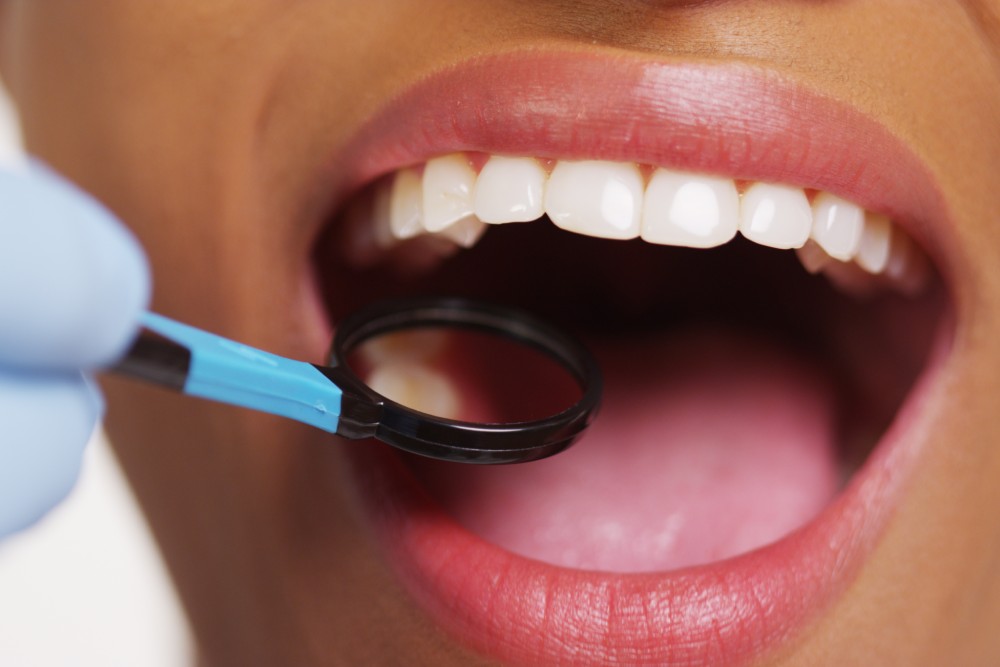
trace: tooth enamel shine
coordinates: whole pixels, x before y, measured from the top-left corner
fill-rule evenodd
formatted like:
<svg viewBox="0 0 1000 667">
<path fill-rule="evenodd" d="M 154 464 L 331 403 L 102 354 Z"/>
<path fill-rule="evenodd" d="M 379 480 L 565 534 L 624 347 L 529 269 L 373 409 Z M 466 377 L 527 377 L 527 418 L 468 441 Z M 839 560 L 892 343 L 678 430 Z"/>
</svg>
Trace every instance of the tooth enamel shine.
<svg viewBox="0 0 1000 667">
<path fill-rule="evenodd" d="M 371 266 L 391 251 L 399 263 L 401 247 L 426 260 L 414 265 L 432 267 L 461 248 L 472 248 L 492 224 L 533 221 L 547 214 L 554 224 L 565 230 L 597 238 L 618 239 L 641 238 L 648 243 L 709 249 L 727 243 L 738 231 L 751 242 L 779 249 L 794 249 L 808 272 L 822 274 L 847 291 L 866 294 L 888 286 L 913 295 L 921 291 L 932 271 L 921 249 L 884 215 L 867 212 L 855 204 L 828 192 L 817 192 L 811 205 L 803 189 L 774 183 L 752 182 L 740 196 L 733 179 L 655 168 L 647 183 L 638 164 L 593 160 L 558 160 L 548 175 L 540 160 L 531 157 L 489 156 L 478 175 L 463 152 L 430 159 L 421 171 L 415 168 L 401 169 L 392 180 L 374 190 L 372 204 L 345 213 L 348 234 L 356 243 L 349 251 L 357 265 Z M 873 282 L 861 275 L 859 270 L 883 277 Z M 416 242 L 399 243 L 417 237 Z"/>
<path fill-rule="evenodd" d="M 789 249 L 802 247 L 811 234 L 812 226 L 812 211 L 804 192 L 800 188 L 766 183 L 756 183 L 748 188 L 744 193 L 741 205 L 740 232 L 748 239 L 759 244 L 780 249 Z"/>
<path fill-rule="evenodd" d="M 637 165 L 630 163 L 616 163 L 600 161 L 562 161 L 557 164 L 550 176 L 545 197 L 545 211 L 554 224 L 565 230 L 595 237 L 613 239 L 632 239 L 639 236 L 643 198 L 643 180 Z"/>
<path fill-rule="evenodd" d="M 646 241 L 652 243 L 701 248 L 709 248 L 725 244 L 733 238 L 738 231 L 740 207 L 739 196 L 734 182 L 730 179 L 680 173 L 658 168 L 646 188 L 643 212 L 641 237 Z"/>
<path fill-rule="evenodd" d="M 405 169 L 398 172 L 394 179 L 390 199 L 390 226 L 393 236 L 398 239 L 406 239 L 411 238 L 423 232 L 422 217 L 422 185 L 420 176 L 415 169 Z"/>
<path fill-rule="evenodd" d="M 813 201 L 813 224 L 811 238 L 832 257 L 842 261 L 850 261 L 857 253 L 861 241 L 864 224 L 864 211 L 858 206 L 826 192 L 820 192 Z"/>
<path fill-rule="evenodd" d="M 463 219 L 474 215 L 472 198 L 476 182 L 476 175 L 463 154 L 453 154 L 431 159 L 426 164 L 422 180 L 423 203 L 423 226 L 429 232 L 439 232 Z"/>
<path fill-rule="evenodd" d="M 475 216 L 470 216 L 461 219 L 435 234 L 435 236 L 443 237 L 466 249 L 473 247 L 487 230 L 487 225 Z"/>
<path fill-rule="evenodd" d="M 876 274 L 882 273 L 886 268 L 889 258 L 892 229 L 890 221 L 885 216 L 877 214 L 867 214 L 864 227 L 855 261 L 862 268 L 871 273 Z"/>
<path fill-rule="evenodd" d="M 459 397 L 452 382 L 445 376 L 419 361 L 388 364 L 377 367 L 367 377 L 366 382 L 374 391 L 402 405 L 429 414 L 446 418 L 458 418 L 460 404 Z"/>
<path fill-rule="evenodd" d="M 476 184 L 473 207 L 476 216 L 485 223 L 496 224 L 533 221 L 544 216 L 544 192 L 548 174 L 534 158 L 517 158 L 493 156 L 487 162 L 479 174 Z"/>
</svg>

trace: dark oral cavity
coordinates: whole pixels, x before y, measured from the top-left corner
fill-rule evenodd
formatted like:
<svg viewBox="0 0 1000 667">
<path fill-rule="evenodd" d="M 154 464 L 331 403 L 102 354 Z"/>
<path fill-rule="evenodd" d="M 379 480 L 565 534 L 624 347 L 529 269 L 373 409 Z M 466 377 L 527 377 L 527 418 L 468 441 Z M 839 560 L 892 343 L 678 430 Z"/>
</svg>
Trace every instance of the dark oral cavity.
<svg viewBox="0 0 1000 667">
<path fill-rule="evenodd" d="M 607 382 L 604 407 L 591 431 L 572 450 L 546 461 L 505 468 L 475 468 L 407 458 L 411 470 L 429 494 L 460 523 L 483 538 L 520 555 L 563 566 L 616 572 L 663 571 L 725 559 L 773 542 L 808 522 L 828 504 L 885 430 L 925 362 L 943 305 L 939 284 L 918 299 L 890 294 L 863 302 L 836 292 L 822 278 L 807 275 L 789 253 L 757 248 L 738 241 L 712 251 L 692 251 L 574 236 L 539 223 L 493 230 L 475 249 L 458 253 L 426 274 L 399 274 L 389 265 L 359 271 L 332 259 L 322 243 L 317 255 L 332 321 L 370 299 L 407 294 L 452 293 L 516 304 L 554 321 L 586 340 L 600 360 Z M 336 226 L 324 242 L 337 246 Z M 343 285 L 360 286 L 346 295 Z"/>
</svg>

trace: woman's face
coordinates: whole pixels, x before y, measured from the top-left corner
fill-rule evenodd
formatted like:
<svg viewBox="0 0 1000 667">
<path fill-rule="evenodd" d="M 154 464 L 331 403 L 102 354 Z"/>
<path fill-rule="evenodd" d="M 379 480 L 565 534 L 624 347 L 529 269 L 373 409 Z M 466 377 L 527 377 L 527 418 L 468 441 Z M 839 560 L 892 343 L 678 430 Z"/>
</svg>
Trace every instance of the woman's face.
<svg viewBox="0 0 1000 667">
<path fill-rule="evenodd" d="M 339 317 L 373 298 L 430 291 L 463 294 L 520 304 L 571 329 L 594 348 L 607 378 L 604 410 L 578 447 L 549 461 L 498 470 L 419 463 L 371 443 L 350 443 L 294 423 L 109 379 L 107 428 L 174 574 L 206 664 L 775 664 L 987 665 L 1000 663 L 1000 417 L 1000 225 L 1000 3 L 995 0 L 655 2 L 240 1 L 7 0 L 1 6 L 0 65 L 23 116 L 28 147 L 106 202 L 141 237 L 154 268 L 154 310 L 277 353 L 320 363 Z M 428 356 L 450 354 L 445 340 L 440 351 L 402 349 L 411 365 L 387 372 L 391 385 L 430 375 L 438 388 L 415 399 L 450 402 L 458 415 L 471 400 Z M 431 227 L 468 241 L 486 229 L 467 213 L 500 222 L 539 217 L 543 207 L 553 221 L 491 226 L 470 250 L 419 231 Z M 677 249 L 675 245 L 721 245 L 741 218 L 744 239 L 714 249 Z M 801 246 L 814 218 L 813 239 L 801 253 L 764 246 Z"/>
</svg>

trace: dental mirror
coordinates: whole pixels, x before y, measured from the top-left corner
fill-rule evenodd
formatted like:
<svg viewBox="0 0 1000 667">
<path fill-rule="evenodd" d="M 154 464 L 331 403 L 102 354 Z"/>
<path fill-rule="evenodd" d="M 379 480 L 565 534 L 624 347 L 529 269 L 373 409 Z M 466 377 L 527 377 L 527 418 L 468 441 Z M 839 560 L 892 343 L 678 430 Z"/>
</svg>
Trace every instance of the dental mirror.
<svg viewBox="0 0 1000 667">
<path fill-rule="evenodd" d="M 444 297 L 394 300 L 376 303 L 340 321 L 326 365 L 315 365 L 270 354 L 148 312 L 143 319 L 145 330 L 113 371 L 191 395 L 285 416 L 351 439 L 373 438 L 412 453 L 454 462 L 490 464 L 525 462 L 550 456 L 570 446 L 592 422 L 601 398 L 602 380 L 596 361 L 577 341 L 520 309 L 459 298 Z"/>
</svg>

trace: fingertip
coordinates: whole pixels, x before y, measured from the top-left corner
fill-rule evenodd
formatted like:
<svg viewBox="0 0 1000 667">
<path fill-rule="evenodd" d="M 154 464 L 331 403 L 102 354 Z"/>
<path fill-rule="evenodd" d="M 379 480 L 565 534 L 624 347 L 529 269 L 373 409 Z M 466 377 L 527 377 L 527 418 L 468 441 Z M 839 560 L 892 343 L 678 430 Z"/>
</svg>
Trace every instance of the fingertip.
<svg viewBox="0 0 1000 667">
<path fill-rule="evenodd" d="M 0 307 L 5 319 L 0 325 L 0 360 L 14 365 L 57 367 L 92 367 L 102 365 L 121 355 L 137 329 L 139 315 L 149 302 L 151 286 L 148 264 L 136 237 L 93 197 L 81 191 L 39 161 L 32 161 L 25 171 L 0 174 L 0 216 L 11 224 L 0 225 Z"/>
<path fill-rule="evenodd" d="M 97 270 L 94 276 L 95 287 L 91 313 L 83 314 L 87 321 L 80 323 L 80 330 L 86 333 L 79 340 L 78 357 L 81 367 L 103 366 L 116 360 L 122 355 L 137 333 L 140 316 L 148 307 L 151 296 L 152 280 L 147 259 L 137 239 L 124 225 L 106 225 L 91 240 L 91 250 Z"/>
</svg>

